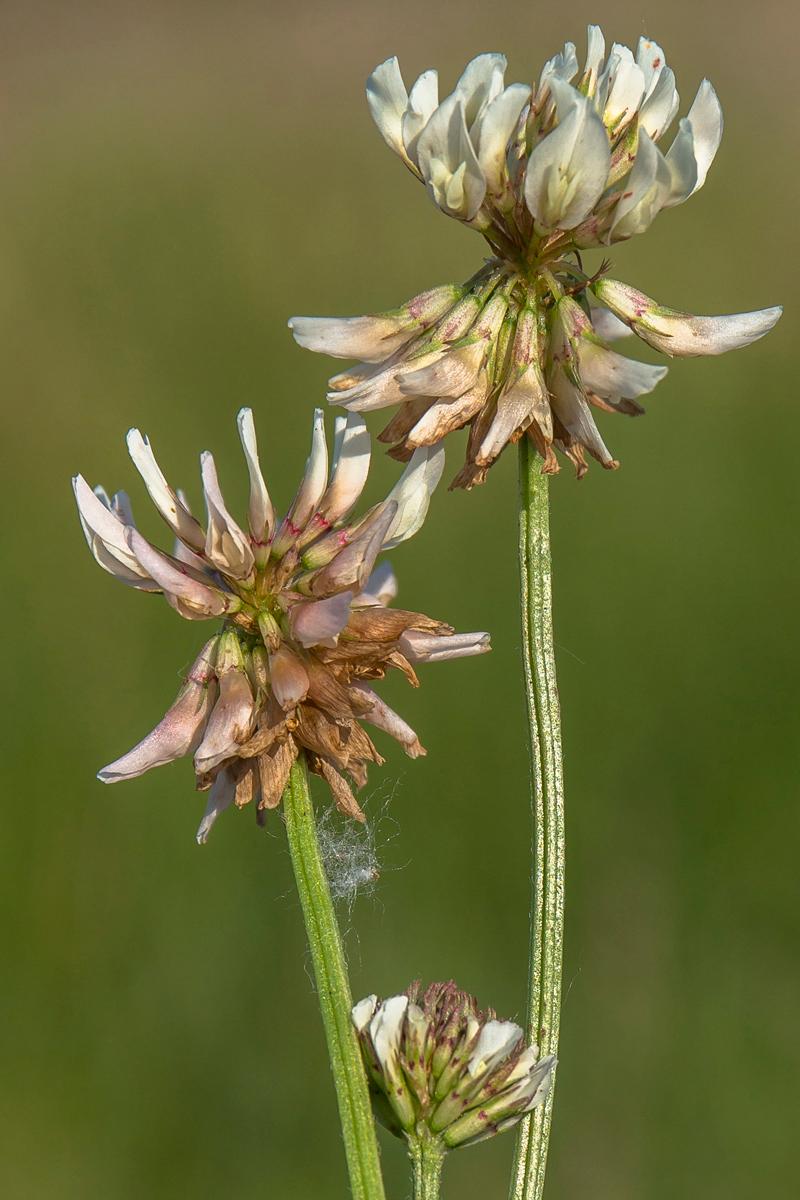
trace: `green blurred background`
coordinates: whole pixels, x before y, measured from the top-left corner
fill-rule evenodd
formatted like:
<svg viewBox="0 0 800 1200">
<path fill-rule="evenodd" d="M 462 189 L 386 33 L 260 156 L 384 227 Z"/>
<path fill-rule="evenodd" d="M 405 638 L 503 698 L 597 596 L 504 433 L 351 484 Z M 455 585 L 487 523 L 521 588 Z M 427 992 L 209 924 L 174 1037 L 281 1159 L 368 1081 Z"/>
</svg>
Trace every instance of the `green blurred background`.
<svg viewBox="0 0 800 1200">
<path fill-rule="evenodd" d="M 124 589 L 91 562 L 71 500 L 70 474 L 130 491 L 145 533 L 163 536 L 123 445 L 129 425 L 146 430 L 169 477 L 199 503 L 198 452 L 213 448 L 233 511 L 243 512 L 247 488 L 234 418 L 242 403 L 254 407 L 271 494 L 287 505 L 307 453 L 312 405 L 321 402 L 330 362 L 297 349 L 284 325 L 291 313 L 345 314 L 392 306 L 427 286 L 468 277 L 482 258 L 481 240 L 440 216 L 371 126 L 362 84 L 375 64 L 398 52 L 407 80 L 437 64 L 447 87 L 479 51 L 505 50 L 511 79 L 529 79 L 568 37 L 584 52 L 587 20 L 632 46 L 643 32 L 664 45 L 687 107 L 704 73 L 719 89 L 728 128 L 705 190 L 613 255 L 617 274 L 668 304 L 705 314 L 785 303 L 786 317 L 766 341 L 723 359 L 676 362 L 639 421 L 605 417 L 600 427 L 622 468 L 575 483 L 566 469 L 552 487 L 556 617 L 568 792 L 568 915 L 562 1055 L 548 1194 L 552 1200 L 789 1200 L 797 1195 L 800 963 L 798 948 L 797 561 L 797 98 L 798 10 L 785 3 L 568 3 L 294 3 L 5 2 L 0 14 L 0 321 L 2 325 L 2 593 L 5 601 L 0 1014 L 0 1193 L 9 1200 L 311 1200 L 345 1200 L 347 1188 L 330 1076 L 280 818 L 256 831 L 250 812 L 226 814 L 203 849 L 193 839 L 203 806 L 185 762 L 107 790 L 93 776 L 160 718 L 207 627 L 184 623 L 159 599 Z M 450 976 L 507 1017 L 525 1012 L 529 824 L 516 588 L 514 455 L 510 452 L 477 492 L 437 495 L 424 531 L 394 554 L 404 605 L 493 635 L 493 655 L 426 669 L 419 693 L 392 679 L 382 691 L 418 729 L 430 757 L 411 764 L 390 744 L 367 789 L 384 867 L 376 894 L 343 913 L 355 996 Z M 449 1160 L 444 1195 L 470 1200 L 504 1197 L 513 1139 L 507 1135 Z M 385 1138 L 384 1161 L 391 1200 L 408 1195 L 402 1148 Z M 396 465 L 377 454 L 368 497 L 378 499 L 396 476 Z"/>
</svg>

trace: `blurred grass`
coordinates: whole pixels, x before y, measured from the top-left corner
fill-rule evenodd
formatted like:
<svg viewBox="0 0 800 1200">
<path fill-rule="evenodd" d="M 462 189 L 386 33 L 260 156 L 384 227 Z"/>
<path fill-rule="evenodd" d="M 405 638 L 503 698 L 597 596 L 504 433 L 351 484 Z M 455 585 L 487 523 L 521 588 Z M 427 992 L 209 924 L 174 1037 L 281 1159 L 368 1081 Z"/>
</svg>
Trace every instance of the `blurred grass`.
<svg viewBox="0 0 800 1200">
<path fill-rule="evenodd" d="M 556 616 L 569 801 L 567 1000 L 549 1196 L 603 1200 L 739 1200 L 796 1195 L 800 974 L 798 958 L 797 652 L 796 321 L 797 115 L 783 93 L 797 52 L 798 14 L 784 4 L 732 5 L 573 3 L 568 13 L 512 2 L 487 12 L 477 2 L 423 4 L 157 4 L 7 3 L 0 18 L 0 310 L 5 401 L 1 594 L 6 614 L 5 802 L 2 808 L 0 1177 L 9 1200 L 344 1198 L 347 1193 L 328 1070 L 280 822 L 256 832 L 250 814 L 228 814 L 202 851 L 192 841 L 202 805 L 181 762 L 109 792 L 93 774 L 150 728 L 170 701 L 204 629 L 180 622 L 162 601 L 124 590 L 91 563 L 71 503 L 69 475 L 129 489 L 145 533 L 160 533 L 123 447 L 129 425 L 148 431 L 168 475 L 198 502 L 197 453 L 212 447 L 234 512 L 246 502 L 234 416 L 243 403 L 255 407 L 271 493 L 285 504 L 293 494 L 329 364 L 295 348 L 283 324 L 292 312 L 349 313 L 391 305 L 432 284 L 468 276 L 482 255 L 480 242 L 437 214 L 373 131 L 363 102 L 362 81 L 376 62 L 397 51 L 408 77 L 436 62 L 449 84 L 475 52 L 506 49 L 510 78 L 525 78 L 590 20 L 629 45 L 644 31 L 663 42 L 687 102 L 705 72 L 719 89 L 729 127 L 705 191 L 614 255 L 619 275 L 669 304 L 714 313 L 785 302 L 788 314 L 767 341 L 725 359 L 676 363 L 640 422 L 607 419 L 602 431 L 623 467 L 612 476 L 595 467 L 579 487 L 564 473 L 553 485 Z M 383 690 L 419 731 L 430 757 L 408 764 L 391 748 L 368 788 L 387 862 L 376 897 L 356 904 L 348 935 L 355 995 L 451 976 L 509 1017 L 523 1012 L 527 936 L 527 772 L 518 650 L 513 456 L 508 454 L 477 493 L 437 495 L 424 531 L 394 555 L 405 605 L 493 635 L 493 655 L 427 670 L 419 693 L 392 679 Z M 504 1195 L 512 1139 L 506 1137 L 448 1162 L 444 1194 L 466 1200 Z M 386 1141 L 388 1194 L 407 1194 L 401 1148 Z M 385 493 L 397 469 L 377 454 L 369 497 Z"/>
</svg>

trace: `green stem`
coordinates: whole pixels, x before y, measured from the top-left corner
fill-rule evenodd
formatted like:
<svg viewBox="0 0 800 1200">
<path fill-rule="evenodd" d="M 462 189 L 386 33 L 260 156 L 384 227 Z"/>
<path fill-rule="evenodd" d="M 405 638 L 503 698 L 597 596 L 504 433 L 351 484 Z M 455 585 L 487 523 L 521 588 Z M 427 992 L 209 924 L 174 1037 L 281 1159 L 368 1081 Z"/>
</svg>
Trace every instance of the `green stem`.
<svg viewBox="0 0 800 1200">
<path fill-rule="evenodd" d="M 442 1166 L 446 1152 L 440 1140 L 426 1136 L 421 1139 L 409 1139 L 409 1156 L 412 1164 L 413 1180 L 413 1200 L 438 1200 Z"/>
<path fill-rule="evenodd" d="M 533 818 L 533 856 L 528 1035 L 540 1045 L 542 1054 L 557 1054 L 561 998 L 564 898 L 564 807 L 560 715 L 553 642 L 549 529 L 548 476 L 541 474 L 542 460 L 528 437 L 520 440 L 519 547 L 524 672 L 528 714 Z M 547 1100 L 520 1123 L 509 1200 L 542 1200 L 554 1093 L 552 1086 Z"/>
<path fill-rule="evenodd" d="M 293 766 L 283 799 L 288 843 L 307 932 L 336 1091 L 353 1200 L 384 1200 L 385 1196 L 366 1078 L 351 1017 L 352 1001 L 341 939 L 319 850 L 314 811 L 309 791 L 306 764 L 302 754 Z"/>
</svg>

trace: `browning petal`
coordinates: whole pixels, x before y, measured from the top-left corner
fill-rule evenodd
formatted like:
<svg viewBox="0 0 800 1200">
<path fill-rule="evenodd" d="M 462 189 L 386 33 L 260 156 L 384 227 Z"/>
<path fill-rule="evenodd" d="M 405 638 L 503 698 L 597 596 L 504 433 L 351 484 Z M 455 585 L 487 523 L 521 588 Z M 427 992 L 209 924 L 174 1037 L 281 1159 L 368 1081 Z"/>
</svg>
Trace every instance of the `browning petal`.
<svg viewBox="0 0 800 1200">
<path fill-rule="evenodd" d="M 353 612 L 344 631 L 344 635 L 360 641 L 389 643 L 395 641 L 407 630 L 412 628 L 427 633 L 453 633 L 453 627 L 427 617 L 423 614 L 388 608 L 369 608 Z"/>
<path fill-rule="evenodd" d="M 319 754 L 333 757 L 337 761 L 341 760 L 343 766 L 346 766 L 346 756 L 343 751 L 352 720 L 344 721 L 340 724 L 332 722 L 314 705 L 304 704 L 298 707 L 299 722 L 294 734 L 296 741 L 307 749 Z"/>
<path fill-rule="evenodd" d="M 324 664 L 312 661 L 308 672 L 310 681 L 309 692 L 309 699 L 331 717 L 349 719 L 362 715 L 368 710 L 368 706 L 358 693 L 349 691 L 337 679 L 333 672 Z"/>
<path fill-rule="evenodd" d="M 308 753 L 308 768 L 315 774 L 325 779 L 331 790 L 338 811 L 362 823 L 366 823 L 366 817 L 354 796 L 348 784 L 339 772 L 323 757 L 312 753 Z"/>
<path fill-rule="evenodd" d="M 378 440 L 384 443 L 392 443 L 404 439 L 414 426 L 435 401 L 432 397 L 420 396 L 405 401 L 383 430 L 378 435 Z"/>
<path fill-rule="evenodd" d="M 283 742 L 272 746 L 268 751 L 257 758 L 262 794 L 259 809 L 275 808 L 279 805 L 284 792 L 292 765 L 299 753 L 291 735 Z"/>
<path fill-rule="evenodd" d="M 235 799 L 236 807 L 241 808 L 254 799 L 260 787 L 260 778 L 256 763 L 248 761 L 237 764 L 237 777 Z"/>
</svg>

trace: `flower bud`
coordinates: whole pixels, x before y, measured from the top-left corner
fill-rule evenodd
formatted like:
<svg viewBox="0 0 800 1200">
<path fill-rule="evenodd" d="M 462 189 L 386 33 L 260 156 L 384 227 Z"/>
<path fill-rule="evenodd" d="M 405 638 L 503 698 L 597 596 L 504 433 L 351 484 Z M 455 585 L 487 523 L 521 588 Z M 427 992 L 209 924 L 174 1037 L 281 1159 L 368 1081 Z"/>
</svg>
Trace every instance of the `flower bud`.
<svg viewBox="0 0 800 1200">
<path fill-rule="evenodd" d="M 542 1103 L 547 1095 L 556 1061 L 552 1055 L 539 1060 L 536 1045 L 525 1047 L 523 1031 L 513 1022 L 496 1020 L 492 1011 L 480 1012 L 474 999 L 451 983 L 431 985 L 422 995 L 419 982 L 403 994 L 381 1002 L 373 995 L 357 1003 L 352 1010 L 353 1021 L 372 1083 L 373 1103 L 377 1114 L 394 1133 L 414 1142 L 436 1140 L 443 1151 L 473 1143 L 516 1124 L 526 1112 Z"/>
</svg>

